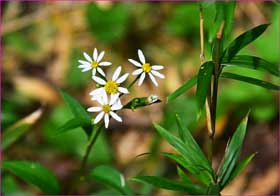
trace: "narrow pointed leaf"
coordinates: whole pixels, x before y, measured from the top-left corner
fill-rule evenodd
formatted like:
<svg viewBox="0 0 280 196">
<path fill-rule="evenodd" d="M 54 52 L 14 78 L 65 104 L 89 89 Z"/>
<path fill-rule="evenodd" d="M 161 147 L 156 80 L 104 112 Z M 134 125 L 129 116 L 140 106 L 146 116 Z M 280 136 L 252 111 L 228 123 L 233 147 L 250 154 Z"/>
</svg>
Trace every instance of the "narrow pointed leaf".
<svg viewBox="0 0 280 196">
<path fill-rule="evenodd" d="M 74 119 L 71 119 L 69 120 L 64 124 L 60 127 L 59 127 L 55 133 L 55 137 L 56 136 L 60 134 L 64 133 L 68 131 L 82 126 L 80 122 L 78 120 Z"/>
<path fill-rule="evenodd" d="M 268 82 L 253 78 L 240 75 L 232 73 L 227 72 L 223 72 L 220 76 L 220 77 L 230 79 L 232 79 L 240 81 L 247 82 L 247 83 L 262 87 L 270 90 L 279 90 L 280 87 L 274 84 Z"/>
<path fill-rule="evenodd" d="M 190 194 L 204 194 L 206 190 L 201 187 L 197 185 L 185 183 L 182 183 L 167 179 L 162 177 L 152 176 L 139 176 L 132 178 L 132 180 L 140 182 L 148 183 L 158 187 L 164 188 L 164 189 L 180 191 L 189 193 Z"/>
<path fill-rule="evenodd" d="M 191 80 L 186 81 L 183 85 L 178 88 L 172 93 L 167 97 L 167 102 L 173 101 L 175 99 L 179 96 L 181 95 L 194 86 L 197 82 L 197 76 L 195 76 L 190 79 Z"/>
<path fill-rule="evenodd" d="M 116 190 L 121 194 L 129 195 L 133 194 L 133 193 L 125 180 L 124 176 L 118 171 L 115 169 L 109 166 L 101 165 L 90 171 L 90 176 L 94 178 L 97 181 Z"/>
<path fill-rule="evenodd" d="M 42 192 L 46 194 L 52 194 L 56 195 L 60 193 L 60 189 L 57 178 L 54 175 L 54 174 L 44 167 L 38 163 L 27 161 L 3 161 L 2 164 L 2 168 L 4 171 L 8 171 L 25 181 L 36 186 L 41 189 Z"/>
<path fill-rule="evenodd" d="M 206 62 L 200 67 L 197 80 L 197 87 L 196 94 L 198 105 L 199 110 L 201 111 L 204 106 L 208 90 L 211 84 L 211 79 L 214 67 L 214 63 L 210 61 L 211 62 Z"/>
<path fill-rule="evenodd" d="M 255 153 L 251 155 L 250 156 L 243 160 L 237 165 L 235 167 L 228 180 L 223 184 L 221 184 L 222 189 L 224 187 L 228 184 L 233 180 L 234 180 L 234 178 L 238 176 L 243 169 L 248 166 L 248 165 L 254 157 L 257 154 Z"/>
<path fill-rule="evenodd" d="M 179 138 L 176 137 L 171 134 L 166 130 L 160 126 L 156 124 L 154 124 L 154 126 L 161 136 L 165 139 L 180 153 L 181 153 L 186 163 L 185 165 L 190 173 L 191 173 L 204 184 L 207 185 L 213 180 L 213 171 L 209 163 L 205 158 L 206 157 L 201 157 L 197 152 L 192 144 L 182 142 Z"/>
<path fill-rule="evenodd" d="M 178 165 L 177 168 L 177 172 L 183 182 L 187 184 L 191 184 L 192 182 L 190 179 L 185 173 Z"/>
<path fill-rule="evenodd" d="M 232 42 L 229 45 L 225 50 L 223 54 L 223 60 L 221 61 L 229 61 L 244 47 L 255 40 L 256 39 L 264 32 L 269 25 L 270 24 L 263 24 L 261 25 L 260 25 L 247 31 L 239 36 Z"/>
<path fill-rule="evenodd" d="M 258 57 L 246 55 L 238 55 L 234 57 L 229 61 L 225 61 L 221 63 L 223 67 L 228 66 L 237 66 L 249 68 L 264 71 L 266 71 L 274 75 L 279 77 L 279 73 L 278 66 L 271 63 L 265 60 Z"/>
<path fill-rule="evenodd" d="M 230 141 L 228 146 L 227 146 L 223 160 L 218 171 L 218 175 L 219 181 L 221 185 L 225 184 L 229 179 L 232 172 L 233 171 L 236 164 L 237 159 L 238 160 L 241 149 L 246 132 L 248 117 L 248 113 L 246 116 L 239 125 L 235 132 L 234 133 L 232 138 Z"/>
</svg>

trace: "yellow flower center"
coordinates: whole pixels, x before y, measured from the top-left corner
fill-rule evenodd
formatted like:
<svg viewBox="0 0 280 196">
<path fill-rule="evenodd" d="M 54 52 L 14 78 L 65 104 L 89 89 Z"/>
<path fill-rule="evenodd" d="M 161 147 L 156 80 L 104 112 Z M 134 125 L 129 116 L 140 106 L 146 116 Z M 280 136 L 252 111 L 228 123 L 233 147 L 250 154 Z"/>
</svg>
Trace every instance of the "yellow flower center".
<svg viewBox="0 0 280 196">
<path fill-rule="evenodd" d="M 118 85 L 115 81 L 111 80 L 108 80 L 104 87 L 106 92 L 109 94 L 114 94 L 118 92 Z"/>
<path fill-rule="evenodd" d="M 142 65 L 142 67 L 143 71 L 147 73 L 151 71 L 151 67 L 149 63 L 146 63 Z"/>
<path fill-rule="evenodd" d="M 105 113 L 109 113 L 111 109 L 109 105 L 107 104 L 105 105 L 103 105 L 102 109 Z"/>
<path fill-rule="evenodd" d="M 98 62 L 94 61 L 91 63 L 92 68 L 94 68 L 98 67 Z"/>
</svg>

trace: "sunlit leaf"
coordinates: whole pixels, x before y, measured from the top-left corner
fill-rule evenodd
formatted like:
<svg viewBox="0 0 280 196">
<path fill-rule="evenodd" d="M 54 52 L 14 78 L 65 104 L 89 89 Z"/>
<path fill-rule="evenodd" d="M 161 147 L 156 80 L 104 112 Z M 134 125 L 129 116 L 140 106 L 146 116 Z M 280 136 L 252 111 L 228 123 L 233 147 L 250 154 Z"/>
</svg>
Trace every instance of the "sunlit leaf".
<svg viewBox="0 0 280 196">
<path fill-rule="evenodd" d="M 248 165 L 254 157 L 257 154 L 255 153 L 251 155 L 250 156 L 243 160 L 238 164 L 235 167 L 227 181 L 223 184 L 221 184 L 222 189 L 224 187 L 231 182 L 234 178 L 238 176 L 243 169 L 248 166 Z"/>
<path fill-rule="evenodd" d="M 247 31 L 239 36 L 232 42 L 229 45 L 225 50 L 223 54 L 223 60 L 221 61 L 229 61 L 244 47 L 255 40 L 256 39 L 264 32 L 269 25 L 270 24 L 263 24 L 261 25 L 260 25 Z"/>
<path fill-rule="evenodd" d="M 38 163 L 27 161 L 3 161 L 2 163 L 2 167 L 3 171 L 8 171 L 25 181 L 36 186 L 41 189 L 42 192 L 46 194 L 59 194 L 60 190 L 59 184 L 57 179 L 52 172 L 51 172 L 43 166 Z"/>
<path fill-rule="evenodd" d="M 162 177 L 152 176 L 138 176 L 133 178 L 132 179 L 132 180 L 142 182 L 151 184 L 155 186 L 170 190 L 174 190 L 179 191 L 186 192 L 190 194 L 204 194 L 206 190 L 201 187 L 200 186 L 186 183 L 177 182 L 173 180 L 167 179 Z"/>
<path fill-rule="evenodd" d="M 178 88 L 172 93 L 167 97 L 167 102 L 169 102 L 175 99 L 179 96 L 181 95 L 194 86 L 197 82 L 197 76 L 192 77 L 190 80 L 189 80 L 184 83 L 183 85 Z"/>
<path fill-rule="evenodd" d="M 116 190 L 120 193 L 122 194 L 129 195 L 133 194 L 131 189 L 130 188 L 127 184 L 124 177 L 120 172 L 113 168 L 109 166 L 107 166 L 101 165 L 92 170 L 91 169 L 90 176 L 92 177 L 97 181 L 112 188 Z"/>
<path fill-rule="evenodd" d="M 220 76 L 220 77 L 230 79 L 232 79 L 249 83 L 250 84 L 256 85 L 270 90 L 279 90 L 280 87 L 274 84 L 261 80 L 253 78 L 240 75 L 232 73 L 227 72 L 223 72 Z"/>
<path fill-rule="evenodd" d="M 197 81 L 197 87 L 196 94 L 198 105 L 199 110 L 203 110 L 202 109 L 204 106 L 208 90 L 211 84 L 211 78 L 213 71 L 214 67 L 214 63 L 212 62 L 207 62 L 200 66 Z"/>
<path fill-rule="evenodd" d="M 265 60 L 258 57 L 246 55 L 238 55 L 234 57 L 229 61 L 226 61 L 226 59 L 220 64 L 223 66 L 236 66 L 245 67 L 258 70 L 267 71 L 272 74 L 279 77 L 279 75 L 278 66 L 271 63 Z"/>
<path fill-rule="evenodd" d="M 233 136 L 228 145 L 226 149 L 224 157 L 222 162 L 220 165 L 218 172 L 218 176 L 220 184 L 223 185 L 228 181 L 239 157 L 240 152 L 246 132 L 248 117 L 249 114 L 246 115 L 246 116 L 239 125 L 235 132 L 234 132 Z"/>
<path fill-rule="evenodd" d="M 213 180 L 213 171 L 208 161 L 207 160 L 206 161 L 204 155 L 203 157 L 199 154 L 197 152 L 192 143 L 185 143 L 178 138 L 174 136 L 169 132 L 162 127 L 156 124 L 154 124 L 154 126 L 161 136 L 165 139 L 180 153 L 181 153 L 184 159 L 185 164 L 184 165 L 189 172 L 191 173 L 204 184 L 207 185 Z"/>
<path fill-rule="evenodd" d="M 4 150 L 10 146 L 19 139 L 30 130 L 30 127 L 39 119 L 42 114 L 42 109 L 39 109 L 37 110 L 26 117 L 19 121 L 15 124 L 9 128 L 3 133 L 2 140 L 2 150 Z"/>
</svg>

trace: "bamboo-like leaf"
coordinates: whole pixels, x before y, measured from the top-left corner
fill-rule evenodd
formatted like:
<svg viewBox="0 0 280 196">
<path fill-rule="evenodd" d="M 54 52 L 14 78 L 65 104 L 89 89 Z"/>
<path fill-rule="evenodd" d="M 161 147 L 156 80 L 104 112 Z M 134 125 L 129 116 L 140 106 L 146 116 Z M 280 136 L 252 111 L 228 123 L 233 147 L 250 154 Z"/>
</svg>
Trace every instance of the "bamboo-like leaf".
<svg viewBox="0 0 280 196">
<path fill-rule="evenodd" d="M 205 157 L 200 155 L 195 148 L 192 143 L 185 143 L 183 142 L 178 138 L 169 133 L 169 132 L 160 126 L 156 124 L 154 124 L 154 126 L 161 136 L 169 142 L 177 151 L 181 153 L 184 159 L 185 165 L 187 170 L 191 173 L 205 185 L 209 185 L 210 183 L 213 179 L 213 171 L 209 163 L 205 158 Z"/>
<path fill-rule="evenodd" d="M 270 24 L 262 24 L 247 31 L 239 36 L 232 42 L 229 45 L 224 51 L 222 61 L 229 61 L 244 47 L 255 40 L 256 39 L 264 32 L 269 25 Z"/>
<path fill-rule="evenodd" d="M 256 154 L 257 153 L 255 153 L 251 155 L 245 159 L 240 162 L 240 163 L 236 165 L 229 178 L 224 184 L 221 184 L 222 189 L 224 187 L 231 182 L 234 178 L 238 176 L 241 171 L 249 164 Z"/>
<path fill-rule="evenodd" d="M 227 148 L 226 149 L 224 157 L 222 162 L 220 165 L 218 172 L 218 180 L 220 185 L 224 185 L 229 179 L 231 174 L 234 169 L 236 162 L 239 156 L 243 141 L 245 137 L 247 124 L 249 112 L 239 125 L 234 134 L 233 135 L 232 139 L 231 139 Z"/>
<path fill-rule="evenodd" d="M 177 168 L 177 172 L 183 182 L 187 184 L 191 184 L 192 182 L 190 179 L 185 173 L 178 165 Z"/>
<path fill-rule="evenodd" d="M 51 172 L 43 166 L 41 164 L 33 162 L 27 161 L 3 161 L 2 164 L 2 168 L 4 171 L 8 171 L 27 182 L 36 186 L 41 189 L 42 192 L 46 194 L 52 194 L 56 195 L 59 194 L 60 190 L 59 184 L 57 179 L 52 172 Z"/>
<path fill-rule="evenodd" d="M 208 90 L 211 84 L 211 78 L 213 71 L 214 67 L 214 63 L 211 61 L 207 62 L 206 62 L 200 67 L 197 80 L 197 87 L 196 94 L 198 105 L 199 110 L 201 111 L 204 106 Z"/>
<path fill-rule="evenodd" d="M 164 189 L 180 191 L 189 193 L 190 194 L 205 194 L 206 190 L 203 188 L 197 185 L 185 183 L 182 183 L 167 179 L 162 177 L 152 176 L 139 176 L 132 178 L 132 180 L 140 182 L 148 183 L 158 187 L 164 188 Z"/>
<path fill-rule="evenodd" d="M 279 77 L 279 73 L 278 66 L 266 61 L 267 60 L 262 59 L 258 57 L 246 55 L 238 55 L 234 57 L 229 61 L 225 61 L 220 64 L 223 66 L 236 66 L 245 67 L 258 70 L 267 71 L 272 74 Z"/>
<path fill-rule="evenodd" d="M 78 120 L 74 119 L 71 119 L 69 120 L 64 124 L 60 127 L 59 127 L 55 133 L 55 137 L 56 136 L 60 134 L 64 133 L 68 131 L 82 126 L 80 122 Z"/>
<path fill-rule="evenodd" d="M 127 184 L 124 177 L 120 172 L 113 168 L 109 166 L 101 165 L 90 171 L 90 176 L 92 177 L 97 181 L 112 188 L 116 190 L 120 193 L 122 194 L 129 195 L 133 194 L 133 193 L 130 188 Z"/>
<path fill-rule="evenodd" d="M 23 136 L 30 128 L 40 117 L 42 114 L 42 109 L 39 109 L 37 110 L 26 117 L 22 119 L 15 124 L 10 127 L 3 133 L 2 140 L 2 150 L 4 150 L 6 149 Z"/>
<path fill-rule="evenodd" d="M 220 76 L 220 77 L 225 78 L 232 79 L 249 83 L 255 85 L 271 90 L 279 90 L 280 88 L 280 87 L 274 84 L 268 82 L 253 78 L 240 75 L 232 73 L 227 72 L 223 72 Z"/>
<path fill-rule="evenodd" d="M 191 80 L 186 81 L 183 85 L 178 88 L 172 93 L 167 97 L 167 102 L 173 101 L 175 99 L 179 96 L 181 95 L 194 86 L 197 82 L 197 76 L 195 76 L 190 79 Z"/>
</svg>

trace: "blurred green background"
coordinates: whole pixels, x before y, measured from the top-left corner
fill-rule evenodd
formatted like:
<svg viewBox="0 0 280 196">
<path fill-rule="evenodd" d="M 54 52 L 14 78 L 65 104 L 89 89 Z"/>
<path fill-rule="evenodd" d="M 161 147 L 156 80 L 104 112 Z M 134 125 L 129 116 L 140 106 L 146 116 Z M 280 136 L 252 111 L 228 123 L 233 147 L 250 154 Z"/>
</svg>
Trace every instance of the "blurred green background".
<svg viewBox="0 0 280 196">
<path fill-rule="evenodd" d="M 142 97 L 157 94 L 164 102 L 143 109 L 122 112 L 124 122 L 120 124 L 112 121 L 110 128 L 99 138 L 90 155 L 89 165 L 93 167 L 102 164 L 111 165 L 124 173 L 127 178 L 141 174 L 166 176 L 172 179 L 176 179 L 176 165 L 160 156 L 160 151 L 173 151 L 173 149 L 156 134 L 152 127 L 152 122 L 160 122 L 168 130 L 176 130 L 175 113 L 179 114 L 184 121 L 184 125 L 190 127 L 202 147 L 206 132 L 206 122 L 203 116 L 198 120 L 194 93 L 196 88 L 166 105 L 165 100 L 167 96 L 197 72 L 200 65 L 199 11 L 197 3 L 181 2 L 132 2 L 116 3 L 106 2 L 1 2 L 2 16 L 2 74 L 1 121 L 2 133 L 19 123 L 28 121 L 30 125 L 15 143 L 2 151 L 2 160 L 36 160 L 53 170 L 59 178 L 64 191 L 69 185 L 69 179 L 77 168 L 84 153 L 87 137 L 80 128 L 58 136 L 54 135 L 56 129 L 72 117 L 71 112 L 58 93 L 58 89 L 62 89 L 77 98 L 85 108 L 93 105 L 88 94 L 94 87 L 90 72 L 82 73 L 78 67 L 78 60 L 83 59 L 82 52 L 92 53 L 94 47 L 105 51 L 105 60 L 113 62 L 112 68 L 122 65 L 126 72 L 132 72 L 135 68 L 126 60 L 130 58 L 137 59 L 137 49 L 142 49 L 148 60 L 153 63 L 164 65 L 165 80 L 159 80 L 159 88 L 154 87 L 152 83 L 147 81 L 140 87 L 135 87 L 128 97 L 124 98 L 124 102 L 136 96 Z M 251 108 L 248 133 L 242 157 L 256 151 L 259 153 L 248 169 L 226 189 L 222 194 L 278 194 L 278 188 L 278 117 L 278 93 L 240 82 L 222 79 L 220 87 L 218 102 L 217 134 L 214 164 L 217 166 L 222 156 L 227 140 L 246 111 Z M 251 45 L 240 53 L 259 56 L 275 64 L 279 64 L 279 7 L 277 3 L 269 2 L 237 2 L 231 36 L 226 39 L 226 44 L 245 30 L 264 23 L 271 23 L 267 31 Z M 35 187 L 28 186 L 20 180 L 9 174 L 3 174 L 2 179 L 2 194 L 29 193 L 40 193 Z M 206 59 L 210 59 L 210 47 L 208 39 L 215 15 L 215 7 L 210 4 L 205 9 Z M 91 181 L 78 186 L 79 193 L 115 193 L 100 184 Z M 141 194 L 169 194 L 173 192 L 132 183 Z M 262 73 L 245 69 L 236 69 L 233 71 L 272 81 L 278 81 Z M 151 155 L 135 157 L 146 152 L 156 152 Z M 128 80 L 132 81 L 134 77 L 130 76 Z M 263 183 L 268 186 L 259 186 Z"/>
</svg>

